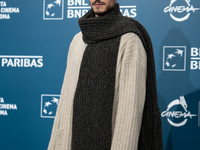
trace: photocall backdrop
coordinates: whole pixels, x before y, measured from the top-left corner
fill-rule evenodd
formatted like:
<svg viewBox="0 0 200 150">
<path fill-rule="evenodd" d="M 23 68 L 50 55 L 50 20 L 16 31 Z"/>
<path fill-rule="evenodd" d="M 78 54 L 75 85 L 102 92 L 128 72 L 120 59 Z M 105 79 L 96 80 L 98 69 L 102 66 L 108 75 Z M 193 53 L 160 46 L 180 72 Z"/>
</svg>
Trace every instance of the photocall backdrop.
<svg viewBox="0 0 200 150">
<path fill-rule="evenodd" d="M 58 103 L 65 70 L 69 45 L 74 35 L 80 31 L 77 20 L 81 17 L 90 9 L 89 0 L 42 0 L 38 1 L 16 0 L 0 0 L 0 150 L 43 150 L 47 149 L 56 110 Z M 153 43 L 156 69 L 158 93 L 158 99 L 161 112 L 164 150 L 200 150 L 200 78 L 200 0 L 118 0 L 122 14 L 135 19 L 142 23 L 150 34 Z"/>
</svg>

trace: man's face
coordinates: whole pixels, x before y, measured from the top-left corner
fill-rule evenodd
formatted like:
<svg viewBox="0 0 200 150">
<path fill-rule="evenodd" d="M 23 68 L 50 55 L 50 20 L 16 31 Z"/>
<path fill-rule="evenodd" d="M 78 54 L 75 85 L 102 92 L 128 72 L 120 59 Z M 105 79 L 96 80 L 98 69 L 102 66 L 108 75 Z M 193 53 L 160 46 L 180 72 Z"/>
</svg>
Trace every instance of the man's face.
<svg viewBox="0 0 200 150">
<path fill-rule="evenodd" d="M 90 0 L 90 3 L 93 10 L 95 14 L 95 17 L 106 15 L 108 11 L 114 7 L 116 3 L 117 0 Z"/>
</svg>

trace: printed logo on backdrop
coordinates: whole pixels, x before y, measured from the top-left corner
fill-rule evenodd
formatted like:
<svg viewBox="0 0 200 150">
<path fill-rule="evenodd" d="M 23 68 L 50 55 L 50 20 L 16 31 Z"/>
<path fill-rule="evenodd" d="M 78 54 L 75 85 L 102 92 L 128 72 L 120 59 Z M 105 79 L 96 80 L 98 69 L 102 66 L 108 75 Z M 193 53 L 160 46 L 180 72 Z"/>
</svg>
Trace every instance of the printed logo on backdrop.
<svg viewBox="0 0 200 150">
<path fill-rule="evenodd" d="M 63 11 L 64 13 L 64 0 L 44 0 L 43 7 L 43 20 L 63 20 L 64 18 Z M 68 0 L 67 5 L 67 18 L 70 19 L 76 18 L 80 18 L 88 12 L 91 8 L 89 1 L 90 0 Z M 133 18 L 137 16 L 136 10 L 136 6 L 134 5 L 130 5 L 126 6 L 120 6 L 120 10 L 123 15 L 124 16 Z"/>
<path fill-rule="evenodd" d="M 16 104 L 12 104 L 6 103 L 5 102 L 3 97 L 0 97 L 0 116 L 8 116 L 8 111 L 13 110 L 17 110 L 17 105 Z"/>
<path fill-rule="evenodd" d="M 193 70 L 200 70 L 200 48 L 194 47 L 192 47 L 191 50 L 191 56 L 190 69 Z"/>
<path fill-rule="evenodd" d="M 185 71 L 186 69 L 186 47 L 184 46 L 164 46 L 163 49 L 163 70 L 166 71 Z"/>
<path fill-rule="evenodd" d="M 63 20 L 64 6 L 64 0 L 44 0 L 43 5 L 43 19 L 46 20 Z"/>
<path fill-rule="evenodd" d="M 196 116 L 198 115 L 194 114 L 191 114 L 191 112 L 187 110 L 187 108 L 188 106 L 184 96 L 180 96 L 180 99 L 176 99 L 171 102 L 167 107 L 166 111 L 164 111 L 161 113 L 161 117 L 166 117 L 168 122 L 170 122 L 168 123 L 175 127 L 180 127 L 185 125 L 189 119 L 191 119 Z M 183 109 L 176 111 L 178 110 L 173 110 L 173 106 L 174 107 L 177 106 L 181 106 L 182 108 Z M 170 119 L 174 119 L 173 121 Z M 183 110 L 185 111 L 182 111 Z"/>
<path fill-rule="evenodd" d="M 43 56 L 26 56 L 10 55 L 0 55 L 1 68 L 2 67 L 36 67 L 40 68 L 43 67 Z"/>
<path fill-rule="evenodd" d="M 59 102 L 60 96 L 60 95 L 44 94 L 42 94 L 41 97 L 41 118 L 55 118 L 56 110 Z"/>
<path fill-rule="evenodd" d="M 194 13 L 198 10 L 200 9 L 200 8 L 196 8 L 192 5 L 191 4 L 191 0 L 171 0 L 169 6 L 165 7 L 164 9 L 164 13 L 169 13 L 170 17 L 175 21 L 180 22 L 187 20 L 190 16 L 190 15 Z"/>
<path fill-rule="evenodd" d="M 91 9 L 91 7 L 88 0 L 88 2 L 87 2 L 84 0 L 68 0 L 68 7 L 67 14 L 67 18 L 80 18 Z M 138 16 L 137 15 L 136 10 L 136 6 L 134 5 L 129 5 L 127 6 L 120 6 L 120 10 L 123 16 L 135 18 L 134 17 Z"/>
<path fill-rule="evenodd" d="M 20 13 L 20 11 L 19 7 L 13 7 L 7 6 L 7 5 L 6 1 L 0 1 L 0 19 L 11 19 L 10 14 L 15 13 Z"/>
<path fill-rule="evenodd" d="M 200 70 L 200 48 L 196 47 L 191 47 L 190 50 L 190 61 L 186 62 L 186 46 L 164 46 L 163 49 L 163 71 L 185 71 L 186 69 L 186 63 L 190 63 L 190 70 Z"/>
</svg>

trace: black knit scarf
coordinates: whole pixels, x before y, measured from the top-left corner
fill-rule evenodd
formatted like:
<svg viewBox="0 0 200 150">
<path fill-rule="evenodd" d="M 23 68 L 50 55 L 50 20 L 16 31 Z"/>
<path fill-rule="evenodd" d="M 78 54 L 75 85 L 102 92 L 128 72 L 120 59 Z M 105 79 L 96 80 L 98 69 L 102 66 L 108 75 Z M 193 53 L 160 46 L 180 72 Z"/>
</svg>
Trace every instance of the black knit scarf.
<svg viewBox="0 0 200 150">
<path fill-rule="evenodd" d="M 138 150 L 162 150 L 162 140 L 161 125 L 160 112 L 157 101 L 157 95 L 155 71 L 153 50 L 150 38 L 147 32 L 143 26 L 135 20 L 130 18 L 124 17 L 121 15 L 118 3 L 106 16 L 94 17 L 94 12 L 91 10 L 78 20 L 83 36 L 83 40 L 87 45 L 82 59 L 78 81 L 74 99 L 73 112 L 72 135 L 72 150 L 110 150 L 112 137 L 112 113 L 114 94 L 116 67 L 117 57 L 121 35 L 132 32 L 138 35 L 142 41 L 147 54 L 147 69 L 146 94 L 145 105 L 144 107 L 142 123 L 138 145 Z"/>
</svg>

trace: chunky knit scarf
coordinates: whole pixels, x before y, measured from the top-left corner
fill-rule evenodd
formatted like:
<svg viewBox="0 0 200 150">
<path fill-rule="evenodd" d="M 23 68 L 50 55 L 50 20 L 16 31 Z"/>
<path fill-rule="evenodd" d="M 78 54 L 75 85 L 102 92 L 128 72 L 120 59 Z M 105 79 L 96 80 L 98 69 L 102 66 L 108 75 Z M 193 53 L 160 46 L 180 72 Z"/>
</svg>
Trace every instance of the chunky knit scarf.
<svg viewBox="0 0 200 150">
<path fill-rule="evenodd" d="M 138 146 L 138 150 L 162 150 L 162 140 L 161 125 L 160 112 L 157 101 L 157 95 L 155 71 L 153 50 L 150 38 L 144 27 L 139 23 L 133 19 L 122 16 L 119 9 L 119 5 L 117 4 L 106 16 L 94 17 L 94 13 L 92 9 L 79 20 L 79 25 L 83 35 L 83 40 L 87 45 L 83 56 L 76 90 L 74 100 L 73 110 L 72 139 L 72 150 L 109 150 L 111 146 L 112 130 L 112 111 L 114 95 L 115 77 L 117 57 L 121 35 L 132 32 L 138 35 L 142 41 L 147 54 L 147 70 L 146 93 L 146 97 L 140 134 Z"/>
</svg>

